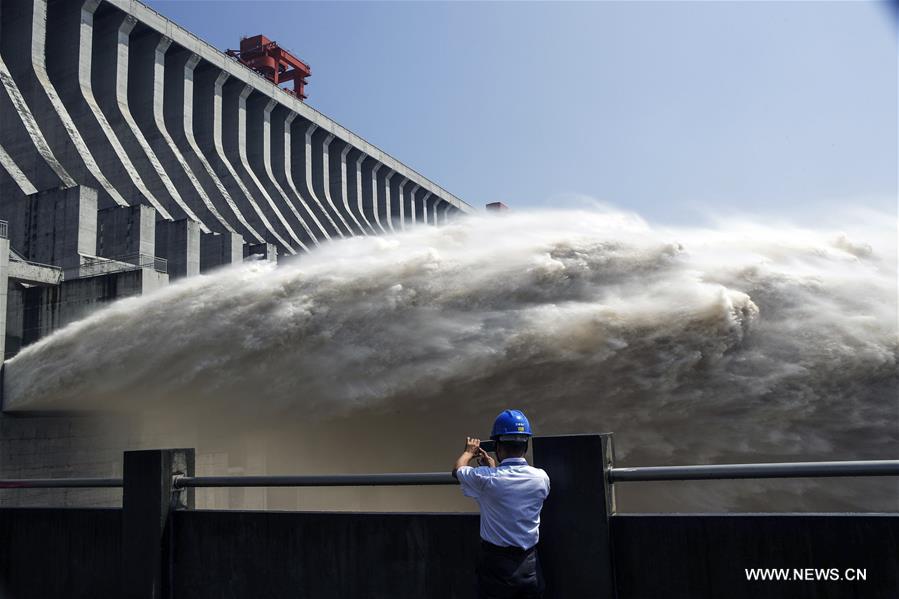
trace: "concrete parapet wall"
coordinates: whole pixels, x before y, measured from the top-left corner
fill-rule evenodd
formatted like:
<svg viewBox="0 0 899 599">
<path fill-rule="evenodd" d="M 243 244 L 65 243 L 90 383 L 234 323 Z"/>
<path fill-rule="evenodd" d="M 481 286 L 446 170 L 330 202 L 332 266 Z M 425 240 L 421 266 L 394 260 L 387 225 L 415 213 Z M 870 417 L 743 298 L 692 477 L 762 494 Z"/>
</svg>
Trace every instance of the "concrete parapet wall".
<svg viewBox="0 0 899 599">
<path fill-rule="evenodd" d="M 240 599 L 248 597 L 316 597 L 474 598 L 479 538 L 477 514 L 221 511 L 196 511 L 192 488 L 175 489 L 174 475 L 195 476 L 194 449 L 125 451 L 122 470 L 123 496 L 120 518 L 91 509 L 57 510 L 0 509 L 0 580 L 0 587 L 15 597 L 90 597 L 99 596 Z M 610 435 L 585 434 L 535 438 L 534 462 L 548 473 L 553 487 L 543 509 L 538 550 L 546 586 L 545 599 L 652 599 L 657 598 L 690 599 L 712 597 L 794 599 L 894 599 L 899 593 L 899 573 L 894 564 L 899 549 L 899 514 L 615 514 L 606 471 L 612 462 Z M 58 585 L 56 572 L 70 572 L 76 563 L 91 574 L 76 590 Z M 760 568 L 784 568 L 794 580 L 749 580 L 745 571 Z M 87 560 L 76 550 L 83 536 L 95 543 Z M 122 568 L 100 569 L 118 552 Z M 44 557 L 48 553 L 63 561 L 50 571 Z M 813 572 L 808 580 L 795 579 L 795 572 Z M 815 571 L 833 572 L 829 579 L 815 578 Z M 120 584 L 120 594 L 109 590 Z M 86 532 L 87 523 L 98 530 Z"/>
<path fill-rule="evenodd" d="M 375 514 L 201 511 L 176 511 L 172 517 L 171 598 L 323 597 L 474 598 L 478 516 L 467 514 Z M 734 597 L 782 599 L 894 599 L 899 593 L 899 574 L 894 566 L 899 515 L 806 515 L 680 516 L 645 514 L 613 517 L 616 594 L 617 599 Z M 0 549 L 0 586 L 17 599 L 93 598 L 119 596 L 122 551 L 122 509 L 40 509 L 0 508 L 0 535 L 6 542 Z M 756 567 L 865 569 L 868 579 L 861 581 L 747 581 L 743 569 Z M 590 562 L 576 561 L 566 564 L 569 570 L 594 568 Z M 596 593 L 580 596 L 599 599 L 611 596 Z M 548 592 L 546 599 L 563 599 Z"/>
<path fill-rule="evenodd" d="M 638 599 L 648 597 L 664 597 L 672 599 L 692 599 L 698 597 L 726 597 L 736 599 L 841 599 L 845 598 L 886 599 L 899 596 L 899 571 L 895 564 L 899 549 L 899 514 L 739 514 L 721 515 L 634 514 L 611 517 L 617 599 Z M 867 578 L 863 581 L 831 580 L 749 581 L 744 570 L 755 568 L 807 569 L 837 570 L 842 578 L 847 569 L 865 569 Z"/>
<path fill-rule="evenodd" d="M 5 539 L 0 551 L 0 596 L 18 599 L 51 599 L 57 597 L 66 597 L 70 599 L 95 599 L 101 597 L 118 597 L 121 586 L 121 509 L 39 509 L 0 509 L 0 538 Z"/>
<path fill-rule="evenodd" d="M 398 599 L 430 597 L 452 599 L 474 597 L 475 581 L 474 574 L 478 545 L 478 516 L 470 514 L 384 514 L 184 511 L 175 513 L 173 526 L 176 564 L 173 589 L 175 597 L 195 597 L 240 598 L 254 596 L 279 597 L 390 597 Z"/>
</svg>

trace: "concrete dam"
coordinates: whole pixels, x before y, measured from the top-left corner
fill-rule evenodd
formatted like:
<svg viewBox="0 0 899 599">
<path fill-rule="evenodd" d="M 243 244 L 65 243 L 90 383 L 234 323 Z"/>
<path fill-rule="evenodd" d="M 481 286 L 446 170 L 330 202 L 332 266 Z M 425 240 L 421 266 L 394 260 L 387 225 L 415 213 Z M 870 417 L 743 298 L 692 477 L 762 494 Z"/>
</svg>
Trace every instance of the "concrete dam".
<svg viewBox="0 0 899 599">
<path fill-rule="evenodd" d="M 894 220 L 876 215 L 840 232 L 737 220 L 706 226 L 661 226 L 617 209 L 518 211 L 496 218 L 475 209 L 304 103 L 304 80 L 256 72 L 247 54 L 264 36 L 242 39 L 240 52 L 222 53 L 135 0 L 0 0 L 0 599 L 150 599 L 367 597 L 465 599 L 476 596 L 480 518 L 449 471 L 461 437 L 486 430 L 498 410 L 513 405 L 530 414 L 536 430 L 527 459 L 547 472 L 553 488 L 541 511 L 539 546 L 547 598 L 892 598 L 899 597 L 896 398 L 899 387 Z"/>
<path fill-rule="evenodd" d="M 111 300 L 150 291 L 180 277 L 188 277 L 253 256 L 268 260 L 304 253 L 331 240 L 401 231 L 417 223 L 437 226 L 458 214 L 474 211 L 468 204 L 314 109 L 295 96 L 138 2 L 130 0 L 1 0 L 0 11 L 0 219 L 6 222 L 0 230 L 1 355 L 9 358 L 28 345 Z"/>
</svg>

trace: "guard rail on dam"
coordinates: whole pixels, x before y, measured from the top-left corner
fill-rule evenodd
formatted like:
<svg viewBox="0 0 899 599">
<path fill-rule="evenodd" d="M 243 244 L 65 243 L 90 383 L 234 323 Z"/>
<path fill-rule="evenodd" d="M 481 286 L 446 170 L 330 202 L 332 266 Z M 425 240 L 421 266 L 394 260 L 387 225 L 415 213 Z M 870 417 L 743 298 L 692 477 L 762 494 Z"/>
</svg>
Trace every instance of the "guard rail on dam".
<svg viewBox="0 0 899 599">
<path fill-rule="evenodd" d="M 0 304 L 0 360 L 57 328 L 78 319 L 104 301 L 148 291 L 176 278 L 190 276 L 258 254 L 270 259 L 300 253 L 331 240 L 403 230 L 416 223 L 438 224 L 474 209 L 454 195 L 136 0 L 1 0 L 0 5 L 0 218 L 9 222 L 8 248 L 0 248 L 3 261 L 11 249 L 27 261 L 61 269 L 65 276 L 37 281 L 37 289 L 10 283 L 8 306 Z M 103 269 L 97 264 L 124 256 L 147 256 L 138 269 Z M 8 285 L 0 263 L 0 288 Z M 166 260 L 166 272 L 159 272 L 157 259 Z"/>
<path fill-rule="evenodd" d="M 447 473 L 318 476 L 239 477 L 195 477 L 193 449 L 125 452 L 123 479 L 76 479 L 0 481 L 4 488 L 123 486 L 123 509 L 0 509 L 0 590 L 5 598 L 192 598 L 319 597 L 472 598 L 478 540 L 477 514 L 350 513 L 206 511 L 193 509 L 193 488 L 215 486 L 453 485 L 456 481 Z M 649 598 L 892 598 L 899 596 L 899 514 L 616 514 L 614 485 L 634 481 L 831 476 L 899 476 L 899 461 L 728 465 L 649 468 L 615 468 L 611 434 L 536 437 L 533 442 L 534 462 L 549 473 L 553 487 L 542 513 L 540 550 L 549 599 L 588 598 L 644 599 Z M 749 580 L 748 569 L 785 569 L 791 580 Z"/>
</svg>

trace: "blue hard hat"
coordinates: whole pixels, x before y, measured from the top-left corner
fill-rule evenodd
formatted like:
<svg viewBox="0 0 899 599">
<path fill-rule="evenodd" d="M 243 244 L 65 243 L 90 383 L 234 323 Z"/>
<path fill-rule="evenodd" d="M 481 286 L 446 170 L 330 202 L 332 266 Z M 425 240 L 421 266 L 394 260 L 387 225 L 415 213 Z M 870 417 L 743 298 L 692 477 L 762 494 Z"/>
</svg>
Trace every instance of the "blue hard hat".
<svg viewBox="0 0 899 599">
<path fill-rule="evenodd" d="M 528 420 L 522 411 L 518 410 L 506 410 L 499 414 L 494 423 L 490 438 L 494 440 L 503 440 L 499 437 L 509 436 L 516 437 L 524 437 L 520 440 L 525 440 L 533 434 Z"/>
</svg>

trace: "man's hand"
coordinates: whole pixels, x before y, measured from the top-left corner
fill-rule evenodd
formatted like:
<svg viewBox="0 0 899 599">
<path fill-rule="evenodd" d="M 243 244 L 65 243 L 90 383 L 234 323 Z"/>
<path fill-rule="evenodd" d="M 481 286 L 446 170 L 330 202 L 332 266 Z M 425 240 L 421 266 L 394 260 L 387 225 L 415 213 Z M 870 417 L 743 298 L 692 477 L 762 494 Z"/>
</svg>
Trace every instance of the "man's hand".
<svg viewBox="0 0 899 599">
<path fill-rule="evenodd" d="M 480 439 L 468 437 L 466 437 L 466 444 L 465 453 L 470 453 L 473 457 L 480 454 L 482 450 L 480 448 Z"/>
<path fill-rule="evenodd" d="M 484 450 L 480 448 L 480 439 L 470 437 L 466 437 L 466 442 L 465 449 L 456 461 L 454 468 L 452 472 L 454 477 L 458 469 L 469 465 L 470 461 L 477 457 L 481 465 L 495 465 L 495 462 L 488 456 Z M 487 464 L 483 463 L 486 459 Z"/>
<path fill-rule="evenodd" d="M 479 452 L 478 457 L 478 461 L 479 465 L 494 468 L 496 467 L 496 462 L 486 451 L 479 447 L 478 448 Z"/>
</svg>

